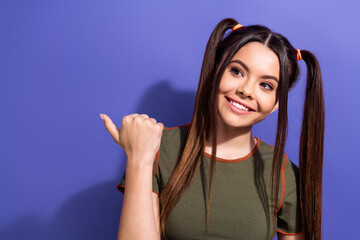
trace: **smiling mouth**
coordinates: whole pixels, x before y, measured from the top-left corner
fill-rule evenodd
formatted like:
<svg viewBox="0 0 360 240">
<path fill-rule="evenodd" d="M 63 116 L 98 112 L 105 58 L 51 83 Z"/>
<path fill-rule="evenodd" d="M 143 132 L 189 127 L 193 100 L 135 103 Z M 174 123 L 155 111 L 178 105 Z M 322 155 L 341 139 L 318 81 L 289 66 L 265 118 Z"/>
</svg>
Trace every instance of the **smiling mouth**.
<svg viewBox="0 0 360 240">
<path fill-rule="evenodd" d="M 255 110 L 247 106 L 245 106 L 242 104 L 227 97 L 225 97 L 229 103 L 238 109 L 244 111 L 251 112 L 249 111 L 253 111 Z"/>
</svg>

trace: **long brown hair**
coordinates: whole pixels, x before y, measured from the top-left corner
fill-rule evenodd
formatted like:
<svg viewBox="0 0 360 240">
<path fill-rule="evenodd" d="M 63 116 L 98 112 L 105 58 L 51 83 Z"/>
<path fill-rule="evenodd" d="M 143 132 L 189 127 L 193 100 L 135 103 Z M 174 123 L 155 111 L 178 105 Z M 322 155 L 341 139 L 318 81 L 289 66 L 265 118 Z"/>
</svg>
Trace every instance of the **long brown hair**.
<svg viewBox="0 0 360 240">
<path fill-rule="evenodd" d="M 212 155 L 211 160 L 209 190 L 206 213 L 206 231 L 208 229 L 211 189 L 216 162 L 217 128 L 216 116 L 217 112 L 217 93 L 220 80 L 228 64 L 237 51 L 246 44 L 254 41 L 259 42 L 267 46 L 278 56 L 280 64 L 280 80 L 277 92 L 277 99 L 279 103 L 276 140 L 274 150 L 271 179 L 272 189 L 271 195 L 274 200 L 274 208 L 271 214 L 273 221 L 276 221 L 280 176 L 287 131 L 287 112 L 288 92 L 298 79 L 299 69 L 296 57 L 296 50 L 285 37 L 261 25 L 246 26 L 234 31 L 227 32 L 238 23 L 235 19 L 228 18 L 219 22 L 213 31 L 207 44 L 204 56 L 191 125 L 183 152 L 168 182 L 160 194 L 160 222 L 162 234 L 165 238 L 165 224 L 171 212 L 180 199 L 184 191 L 191 183 L 200 166 L 206 143 L 211 135 L 212 147 Z M 306 50 L 301 50 L 302 58 L 305 62 L 307 67 L 307 83 L 300 146 L 299 173 L 301 217 L 303 231 L 306 239 L 321 240 L 322 170 L 324 134 L 324 103 L 321 72 L 317 59 L 312 53 Z"/>
</svg>

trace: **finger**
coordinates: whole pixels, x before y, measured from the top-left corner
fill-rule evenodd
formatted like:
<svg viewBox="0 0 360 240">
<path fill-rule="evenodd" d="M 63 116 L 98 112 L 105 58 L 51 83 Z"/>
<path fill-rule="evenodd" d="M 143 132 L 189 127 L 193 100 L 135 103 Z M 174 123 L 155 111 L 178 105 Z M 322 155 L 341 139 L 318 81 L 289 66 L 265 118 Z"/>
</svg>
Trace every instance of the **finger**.
<svg viewBox="0 0 360 240">
<path fill-rule="evenodd" d="M 139 115 L 138 113 L 134 113 L 134 114 L 127 115 L 130 117 L 135 117 Z"/>
<path fill-rule="evenodd" d="M 140 114 L 139 117 L 148 118 L 150 117 L 146 114 Z"/>
<path fill-rule="evenodd" d="M 160 128 L 161 131 L 163 131 L 164 127 L 163 123 L 159 122 L 155 124 L 157 125 L 156 126 L 159 128 Z"/>
<path fill-rule="evenodd" d="M 146 121 L 150 122 L 155 125 L 157 122 L 154 118 L 149 118 L 144 121 Z"/>
<path fill-rule="evenodd" d="M 119 141 L 120 129 L 118 129 L 111 119 L 106 114 L 102 114 L 104 121 L 105 127 L 117 143 Z"/>
</svg>

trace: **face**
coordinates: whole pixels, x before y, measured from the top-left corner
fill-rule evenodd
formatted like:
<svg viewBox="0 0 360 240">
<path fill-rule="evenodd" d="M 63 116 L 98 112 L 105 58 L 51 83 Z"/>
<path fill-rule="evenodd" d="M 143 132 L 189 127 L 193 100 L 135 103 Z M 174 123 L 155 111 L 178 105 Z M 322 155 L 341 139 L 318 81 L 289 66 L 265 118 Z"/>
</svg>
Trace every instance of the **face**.
<svg viewBox="0 0 360 240">
<path fill-rule="evenodd" d="M 219 84 L 218 95 L 218 117 L 219 126 L 238 127 L 251 129 L 253 125 L 265 119 L 268 115 L 276 110 L 278 106 L 276 102 L 276 89 L 277 91 L 280 72 L 280 66 L 278 58 L 274 52 L 266 46 L 258 42 L 250 42 L 243 46 L 234 56 L 224 72 Z"/>
</svg>

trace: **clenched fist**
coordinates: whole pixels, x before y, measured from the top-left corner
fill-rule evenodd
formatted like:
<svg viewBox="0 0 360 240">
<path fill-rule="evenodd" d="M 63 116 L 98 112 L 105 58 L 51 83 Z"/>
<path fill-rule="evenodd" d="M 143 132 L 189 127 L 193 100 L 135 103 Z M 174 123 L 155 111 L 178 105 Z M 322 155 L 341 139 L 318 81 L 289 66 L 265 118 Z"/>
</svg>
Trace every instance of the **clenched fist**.
<svg viewBox="0 0 360 240">
<path fill-rule="evenodd" d="M 159 122 L 145 114 L 133 114 L 123 117 L 120 130 L 116 126 L 108 116 L 104 114 L 100 114 L 100 116 L 103 120 L 106 128 L 113 138 L 116 143 L 117 143 L 125 150 L 128 160 L 136 159 L 136 161 L 145 161 L 138 164 L 153 164 L 157 153 L 160 147 L 161 139 L 164 126 Z"/>
</svg>

